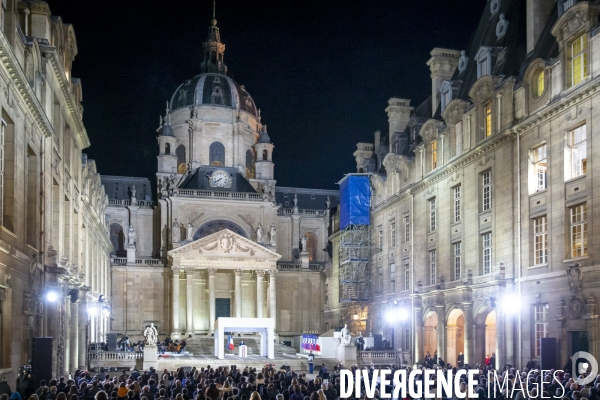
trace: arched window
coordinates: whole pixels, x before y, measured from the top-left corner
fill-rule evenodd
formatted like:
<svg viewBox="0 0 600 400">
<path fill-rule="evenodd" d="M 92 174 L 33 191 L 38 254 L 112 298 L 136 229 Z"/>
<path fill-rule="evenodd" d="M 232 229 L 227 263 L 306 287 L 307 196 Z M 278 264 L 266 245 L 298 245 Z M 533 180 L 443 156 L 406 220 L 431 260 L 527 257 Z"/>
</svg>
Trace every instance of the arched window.
<svg viewBox="0 0 600 400">
<path fill-rule="evenodd" d="M 209 152 L 209 164 L 212 166 L 225 166 L 225 149 L 222 143 L 218 142 L 214 142 L 210 145 Z"/>
<path fill-rule="evenodd" d="M 308 253 L 309 257 L 309 261 L 316 261 L 317 257 L 317 237 L 314 233 L 310 232 L 308 232 L 305 234 L 307 238 L 306 245 L 306 250 Z"/>
<path fill-rule="evenodd" d="M 248 149 L 246 153 L 246 179 L 250 179 L 254 178 L 254 154 L 252 150 Z"/>
<path fill-rule="evenodd" d="M 114 255 L 118 257 L 126 257 L 126 251 L 124 246 L 125 240 L 123 229 L 120 224 L 112 223 L 109 228 L 110 228 L 110 239 L 113 246 L 113 250 L 110 255 Z"/>
<path fill-rule="evenodd" d="M 166 143 L 165 146 L 165 154 L 170 154 L 170 143 Z"/>
<path fill-rule="evenodd" d="M 268 159 L 268 152 L 265 148 L 265 150 L 263 150 L 263 156 L 262 156 L 263 158 L 261 159 L 266 160 Z"/>
<path fill-rule="evenodd" d="M 533 80 L 534 92 L 533 90 L 536 99 L 541 97 L 544 93 L 545 89 L 545 74 L 543 69 L 539 69 L 539 70 L 535 72 Z"/>
<path fill-rule="evenodd" d="M 184 145 L 180 145 L 176 148 L 177 164 L 177 173 L 180 174 L 184 174 L 186 171 L 186 161 L 187 163 L 186 156 L 186 149 Z"/>
</svg>

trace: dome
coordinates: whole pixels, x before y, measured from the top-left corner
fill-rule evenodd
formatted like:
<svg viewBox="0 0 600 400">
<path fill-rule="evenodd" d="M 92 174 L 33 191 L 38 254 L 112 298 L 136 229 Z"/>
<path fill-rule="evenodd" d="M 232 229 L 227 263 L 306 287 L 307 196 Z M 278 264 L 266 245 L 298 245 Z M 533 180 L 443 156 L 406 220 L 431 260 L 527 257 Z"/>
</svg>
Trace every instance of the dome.
<svg viewBox="0 0 600 400">
<path fill-rule="evenodd" d="M 216 73 L 205 73 L 196 76 L 186 81 L 178 87 L 171 99 L 170 108 L 171 112 L 177 109 L 197 105 L 207 105 L 218 107 L 237 109 L 247 112 L 257 117 L 258 115 L 256 107 L 252 98 L 246 91 L 244 86 L 239 85 L 230 78 L 225 75 Z"/>
</svg>

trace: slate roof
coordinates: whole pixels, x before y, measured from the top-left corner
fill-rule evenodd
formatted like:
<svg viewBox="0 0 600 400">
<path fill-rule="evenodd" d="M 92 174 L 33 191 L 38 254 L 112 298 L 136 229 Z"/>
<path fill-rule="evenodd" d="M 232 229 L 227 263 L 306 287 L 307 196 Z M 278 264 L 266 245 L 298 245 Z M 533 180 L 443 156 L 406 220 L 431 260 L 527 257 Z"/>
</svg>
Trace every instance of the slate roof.
<svg viewBox="0 0 600 400">
<path fill-rule="evenodd" d="M 198 168 L 186 178 L 183 181 L 178 187 L 181 189 L 204 190 L 209 190 L 228 191 L 244 193 L 256 193 L 256 191 L 247 179 L 235 168 L 217 167 L 203 166 Z M 208 181 L 208 176 L 216 169 L 224 170 L 233 175 L 232 187 L 227 189 L 217 189 L 209 186 Z"/>
<path fill-rule="evenodd" d="M 284 208 L 292 208 L 294 205 L 294 195 L 296 194 L 298 198 L 298 205 L 299 209 L 316 210 L 324 210 L 328 208 L 326 206 L 327 196 L 329 196 L 330 204 L 330 208 L 338 207 L 339 201 L 339 191 L 331 190 L 308 189 L 284 187 L 276 187 L 276 191 L 275 195 L 276 199 L 276 204 L 280 204 Z"/>
</svg>

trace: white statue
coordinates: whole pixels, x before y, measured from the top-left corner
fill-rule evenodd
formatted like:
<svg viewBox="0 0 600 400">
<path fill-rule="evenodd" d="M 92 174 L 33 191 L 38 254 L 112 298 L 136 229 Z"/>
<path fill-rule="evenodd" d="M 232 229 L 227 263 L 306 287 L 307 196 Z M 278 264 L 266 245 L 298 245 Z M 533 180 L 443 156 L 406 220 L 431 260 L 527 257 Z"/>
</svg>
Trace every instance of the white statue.
<svg viewBox="0 0 600 400">
<path fill-rule="evenodd" d="M 261 223 L 259 222 L 256 232 L 257 238 L 257 243 L 263 243 L 263 228 Z"/>
<path fill-rule="evenodd" d="M 128 244 L 130 245 L 134 245 L 135 241 L 135 231 L 133 227 L 134 226 L 130 224 L 128 230 Z"/>
<path fill-rule="evenodd" d="M 274 223 L 272 223 L 270 230 L 270 242 L 271 246 L 276 246 L 276 227 Z"/>
<path fill-rule="evenodd" d="M 191 220 L 192 219 L 189 219 L 187 225 L 187 241 L 192 241 L 193 239 L 193 226 Z"/>
<path fill-rule="evenodd" d="M 154 346 L 157 344 L 158 334 L 157 330 L 153 323 L 151 323 L 144 331 L 143 336 L 145 337 L 146 343 L 146 344 L 150 346 Z"/>
<path fill-rule="evenodd" d="M 294 207 L 297 207 L 298 200 L 297 196 L 296 192 L 293 200 L 294 203 Z"/>
<path fill-rule="evenodd" d="M 350 346 L 351 344 L 351 340 L 352 338 L 349 330 L 347 326 L 347 324 L 345 324 L 344 328 L 340 331 L 341 335 L 340 336 L 340 346 Z"/>
<path fill-rule="evenodd" d="M 177 218 L 175 218 L 172 228 L 172 241 L 173 243 L 177 243 L 180 242 L 180 226 L 177 220 Z"/>
<path fill-rule="evenodd" d="M 330 207 L 330 203 L 331 204 L 329 196 L 327 196 L 326 203 L 326 207 L 329 211 Z"/>
<path fill-rule="evenodd" d="M 305 235 L 303 235 L 301 239 L 301 252 L 306 252 L 307 250 L 307 236 Z"/>
<path fill-rule="evenodd" d="M 132 199 L 135 199 L 136 197 L 136 188 L 135 183 L 132 187 L 131 191 L 132 195 L 131 194 Z"/>
</svg>

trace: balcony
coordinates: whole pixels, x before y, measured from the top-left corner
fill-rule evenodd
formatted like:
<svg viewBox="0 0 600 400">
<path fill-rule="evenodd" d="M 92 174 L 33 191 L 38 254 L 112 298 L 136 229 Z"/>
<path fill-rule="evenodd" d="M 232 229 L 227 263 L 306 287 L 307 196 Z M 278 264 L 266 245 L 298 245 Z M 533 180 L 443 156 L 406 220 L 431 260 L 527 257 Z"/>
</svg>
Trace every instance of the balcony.
<svg viewBox="0 0 600 400">
<path fill-rule="evenodd" d="M 368 365 L 372 364 L 377 367 L 378 366 L 399 365 L 399 358 L 398 353 L 394 350 L 366 350 L 357 352 L 357 356 L 359 365 Z"/>
<path fill-rule="evenodd" d="M 227 199 L 231 200 L 254 201 L 264 201 L 263 194 L 253 193 L 224 192 L 216 191 L 194 190 L 192 189 L 174 189 L 172 196 L 175 197 L 181 197 L 204 198 Z"/>
<path fill-rule="evenodd" d="M 315 271 L 319 272 L 323 270 L 325 263 L 310 263 L 307 269 L 303 268 L 301 264 L 297 264 L 289 262 L 283 262 L 277 264 L 277 268 L 280 272 L 291 271 Z"/>
<path fill-rule="evenodd" d="M 300 209 L 299 211 L 298 209 L 299 215 L 306 217 L 316 217 L 314 218 L 322 217 L 326 216 L 326 210 L 316 210 Z M 293 215 L 293 208 L 279 208 L 278 211 L 278 215 L 282 216 L 289 216 Z"/>
<path fill-rule="evenodd" d="M 166 260 L 158 259 L 136 258 L 135 264 L 141 266 L 158 266 L 162 267 L 166 266 Z M 113 265 L 127 265 L 127 258 L 121 257 L 111 259 Z"/>
<path fill-rule="evenodd" d="M 109 199 L 108 205 L 110 206 L 117 207 L 126 207 L 131 206 L 131 200 L 119 199 Z M 138 200 L 137 202 L 137 206 L 141 208 L 147 207 L 151 207 L 155 205 L 153 201 Z"/>
</svg>

